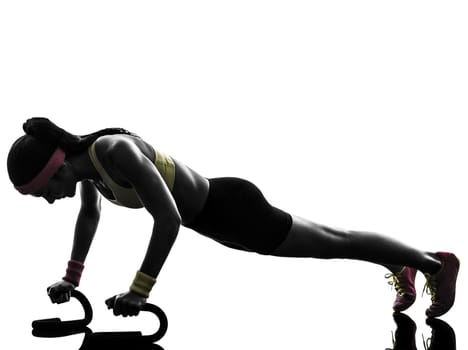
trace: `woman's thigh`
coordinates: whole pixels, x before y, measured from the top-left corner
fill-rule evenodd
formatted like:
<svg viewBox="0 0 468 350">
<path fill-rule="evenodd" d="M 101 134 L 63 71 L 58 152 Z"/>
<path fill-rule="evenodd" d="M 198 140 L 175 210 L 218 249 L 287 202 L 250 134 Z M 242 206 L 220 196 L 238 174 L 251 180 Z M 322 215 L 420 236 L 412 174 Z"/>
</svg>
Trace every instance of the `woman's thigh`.
<svg viewBox="0 0 468 350">
<path fill-rule="evenodd" d="M 274 256 L 287 257 L 303 257 L 332 258 L 339 257 L 348 242 L 349 232 L 345 230 L 332 228 L 321 225 L 300 217 L 292 215 L 292 226 L 285 240 L 270 254 Z"/>
</svg>

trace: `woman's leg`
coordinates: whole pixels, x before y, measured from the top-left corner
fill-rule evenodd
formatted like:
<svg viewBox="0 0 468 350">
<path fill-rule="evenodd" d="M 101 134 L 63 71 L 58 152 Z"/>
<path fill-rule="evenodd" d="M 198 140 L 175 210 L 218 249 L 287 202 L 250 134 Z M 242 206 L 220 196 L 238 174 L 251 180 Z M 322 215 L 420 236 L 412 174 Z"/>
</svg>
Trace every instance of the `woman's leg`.
<svg viewBox="0 0 468 350">
<path fill-rule="evenodd" d="M 362 260 L 382 265 L 394 273 L 400 272 L 405 265 L 426 273 L 435 274 L 441 267 L 441 262 L 435 253 L 425 252 L 415 249 L 391 238 L 379 234 L 368 232 L 341 230 L 320 225 L 293 215 L 293 219 L 291 228 L 286 239 L 271 255 L 283 257 L 309 257 L 325 259 L 340 258 Z"/>
</svg>

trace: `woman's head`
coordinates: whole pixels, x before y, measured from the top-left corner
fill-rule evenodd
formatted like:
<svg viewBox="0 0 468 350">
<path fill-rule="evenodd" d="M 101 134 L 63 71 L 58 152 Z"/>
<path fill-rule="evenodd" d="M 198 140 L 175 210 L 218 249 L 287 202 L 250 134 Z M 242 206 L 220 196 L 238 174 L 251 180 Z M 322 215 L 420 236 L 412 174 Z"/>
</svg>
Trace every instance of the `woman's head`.
<svg viewBox="0 0 468 350">
<path fill-rule="evenodd" d="M 28 194 L 45 197 L 50 202 L 59 197 L 70 193 L 65 193 L 65 183 L 58 182 L 57 175 L 65 172 L 65 152 L 57 145 L 52 142 L 41 140 L 31 135 L 26 134 L 16 140 L 10 150 L 7 161 L 7 166 L 10 179 L 17 190 L 23 194 Z"/>
<path fill-rule="evenodd" d="M 48 180 L 60 167 L 63 163 L 65 158 L 64 153 L 57 145 L 51 142 L 42 141 L 31 135 L 26 134 L 15 141 L 10 150 L 7 161 L 8 172 L 11 180 L 15 187 L 19 191 L 24 194 L 31 193 L 41 188 Z"/>
<path fill-rule="evenodd" d="M 73 182 L 73 174 L 67 158 L 84 151 L 100 136 L 114 134 L 132 134 L 125 130 L 114 128 L 104 129 L 94 133 L 82 136 L 72 134 L 60 128 L 45 118 L 33 118 L 24 123 L 23 128 L 26 133 L 14 142 L 10 150 L 7 161 L 7 166 L 10 179 L 17 190 L 22 193 L 45 197 L 49 202 L 65 196 L 74 196 L 77 181 Z"/>
</svg>

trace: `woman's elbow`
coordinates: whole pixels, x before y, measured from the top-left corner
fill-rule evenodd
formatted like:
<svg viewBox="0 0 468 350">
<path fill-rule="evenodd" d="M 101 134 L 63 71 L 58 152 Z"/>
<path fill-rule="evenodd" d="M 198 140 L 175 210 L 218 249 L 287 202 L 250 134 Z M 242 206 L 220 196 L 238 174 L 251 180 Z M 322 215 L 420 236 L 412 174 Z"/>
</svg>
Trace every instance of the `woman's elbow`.
<svg viewBox="0 0 468 350">
<path fill-rule="evenodd" d="M 99 221 L 101 213 L 101 207 L 99 202 L 97 205 L 82 205 L 80 209 L 80 215 L 81 215 L 94 220 Z"/>
<path fill-rule="evenodd" d="M 172 223 L 172 225 L 177 226 L 175 227 L 179 228 L 182 222 L 182 219 L 179 213 L 178 212 L 171 215 L 170 220 Z"/>
<path fill-rule="evenodd" d="M 163 226 L 167 228 L 171 228 L 177 232 L 181 224 L 182 220 L 181 215 L 177 212 L 169 214 L 160 215 L 154 216 L 155 222 L 158 226 L 159 225 Z"/>
</svg>

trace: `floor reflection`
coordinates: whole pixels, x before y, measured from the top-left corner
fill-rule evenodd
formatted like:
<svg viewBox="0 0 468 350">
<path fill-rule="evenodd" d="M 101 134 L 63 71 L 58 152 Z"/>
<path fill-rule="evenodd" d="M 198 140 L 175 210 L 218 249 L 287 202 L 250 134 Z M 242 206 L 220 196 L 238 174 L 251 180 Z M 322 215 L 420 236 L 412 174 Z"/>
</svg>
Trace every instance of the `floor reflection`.
<svg viewBox="0 0 468 350">
<path fill-rule="evenodd" d="M 85 336 L 82 344 L 78 350 L 84 350 L 107 349 L 112 350 L 116 349 L 129 350 L 137 349 L 146 350 L 164 350 L 160 345 L 153 343 L 149 336 L 144 336 L 139 332 L 94 332 L 88 327 L 75 328 L 71 327 L 62 327 L 55 330 L 49 329 L 33 329 L 33 335 L 37 337 L 62 337 L 77 334 L 84 334 Z M 431 328 L 431 336 L 427 339 L 423 339 L 422 343 L 425 350 L 456 350 L 456 336 L 452 327 L 444 321 L 439 319 L 428 318 L 426 322 Z M 393 317 L 396 324 L 396 329 L 393 333 L 393 347 L 385 350 L 417 350 L 416 339 L 416 335 L 417 325 L 409 316 L 403 313 L 394 313 Z"/>
<path fill-rule="evenodd" d="M 416 350 L 416 343 L 415 339 L 416 331 L 417 327 L 415 322 L 407 315 L 402 313 L 394 313 L 393 317 L 395 322 L 397 326 L 393 339 L 393 350 Z M 386 350 L 392 350 L 391 348 Z"/>
<path fill-rule="evenodd" d="M 439 319 L 432 319 L 430 318 L 425 321 L 432 329 L 432 335 L 424 345 L 427 350 L 456 350 L 456 337 L 455 333 L 453 329 L 450 325 L 443 321 Z"/>
<path fill-rule="evenodd" d="M 115 350 L 132 350 L 136 349 L 147 350 L 164 350 L 160 345 L 155 344 L 140 332 L 98 332 L 94 333 L 89 327 L 78 329 L 67 328 L 56 331 L 48 330 L 33 330 L 33 336 L 40 337 L 54 338 L 80 334 L 84 333 L 85 335 L 82 345 L 80 346 L 78 350 L 100 350 L 104 349 Z"/>
<path fill-rule="evenodd" d="M 425 321 L 431 328 L 431 337 L 427 339 L 423 339 L 423 346 L 425 350 L 456 350 L 456 336 L 452 327 L 447 323 L 439 319 L 429 318 Z M 394 333 L 393 340 L 393 347 L 385 350 L 417 350 L 415 335 L 417 327 L 415 322 L 407 315 L 403 313 L 394 313 L 393 317 L 397 327 Z"/>
<path fill-rule="evenodd" d="M 132 350 L 136 349 L 147 350 L 164 350 L 161 346 L 150 341 L 139 332 L 110 332 L 94 333 L 88 328 L 82 345 L 79 350 L 89 350 L 104 349 L 115 350 Z"/>
<path fill-rule="evenodd" d="M 107 349 L 119 349 L 164 350 L 161 346 L 155 343 L 162 339 L 167 330 L 168 324 L 167 317 L 160 308 L 152 304 L 146 304 L 143 310 L 154 314 L 159 319 L 159 327 L 155 333 L 150 335 L 144 335 L 140 332 L 93 332 L 88 326 L 92 319 L 92 308 L 86 297 L 78 291 L 74 291 L 72 297 L 76 298 L 81 304 L 85 314 L 84 318 L 73 320 L 63 321 L 57 318 L 37 320 L 32 323 L 33 329 L 32 333 L 35 337 L 50 338 L 64 337 L 79 334 L 84 334 L 83 342 L 78 350 Z M 423 338 L 422 344 L 425 350 L 456 350 L 456 336 L 452 327 L 442 319 L 428 318 L 425 323 L 431 328 L 431 336 L 427 339 Z M 397 312 L 392 315 L 397 328 L 392 333 L 393 346 L 385 350 L 418 350 L 416 335 L 417 325 L 407 314 Z"/>
</svg>

